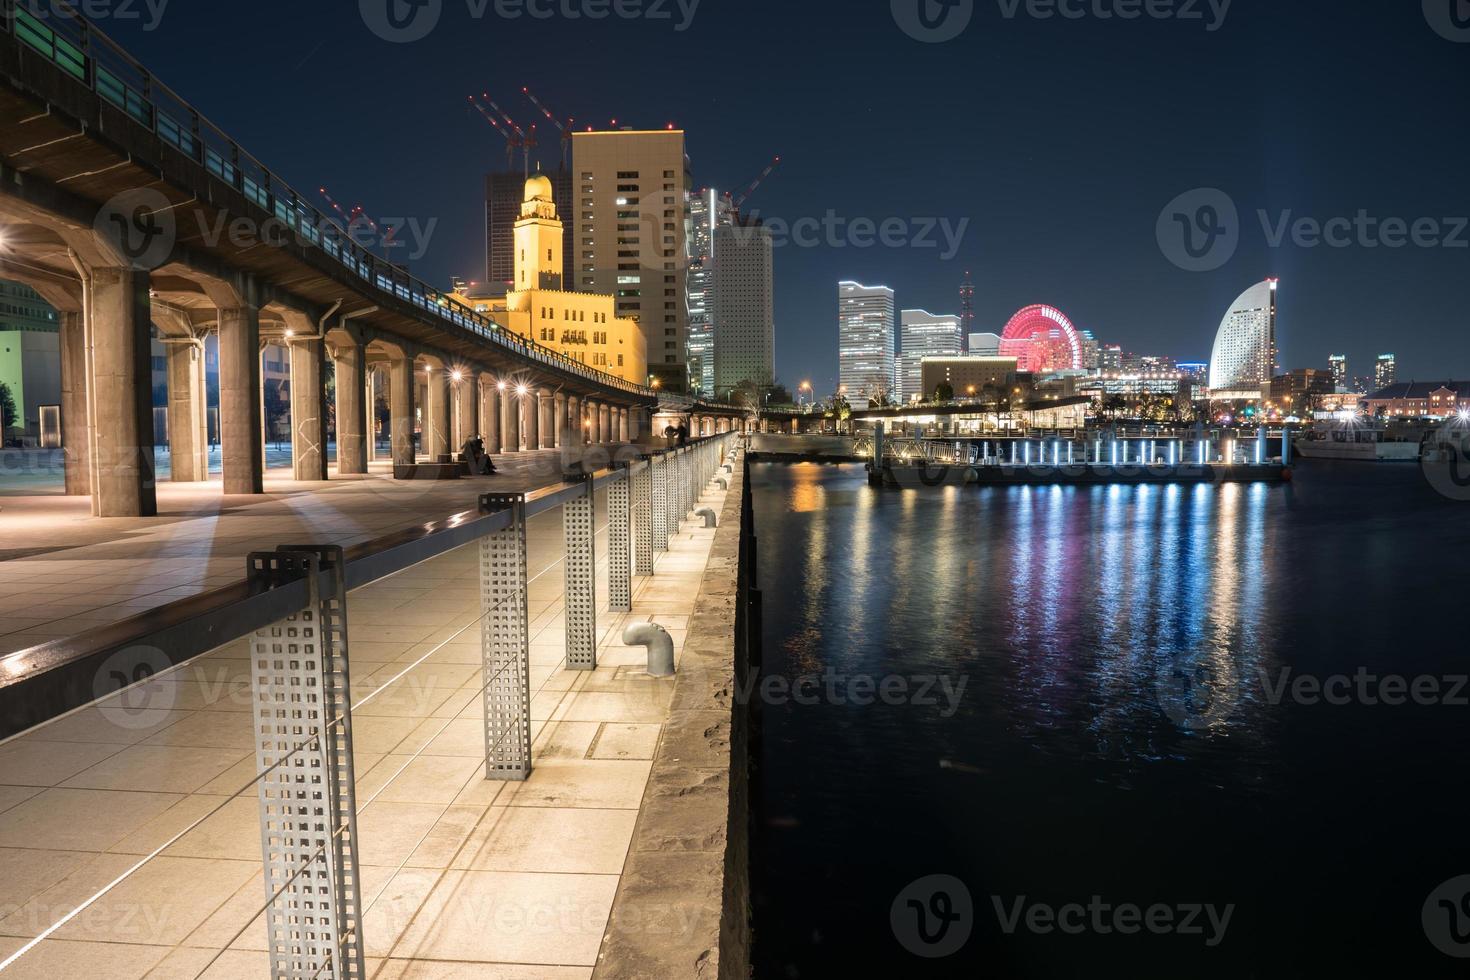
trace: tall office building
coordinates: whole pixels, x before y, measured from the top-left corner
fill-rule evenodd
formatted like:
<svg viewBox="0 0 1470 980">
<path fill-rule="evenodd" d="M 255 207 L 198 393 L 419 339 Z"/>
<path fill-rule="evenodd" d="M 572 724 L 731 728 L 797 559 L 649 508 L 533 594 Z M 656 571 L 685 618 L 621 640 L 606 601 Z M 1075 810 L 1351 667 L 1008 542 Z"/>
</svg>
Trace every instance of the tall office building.
<svg viewBox="0 0 1470 980">
<path fill-rule="evenodd" d="M 903 310 L 900 314 L 900 351 L 898 365 L 898 382 L 895 398 L 901 405 L 916 400 L 924 401 L 933 397 L 934 392 L 925 391 L 923 385 L 922 364 L 923 358 L 951 357 L 961 355 L 964 346 L 963 317 L 955 315 L 935 315 L 923 310 Z"/>
<path fill-rule="evenodd" d="M 519 170 L 490 173 L 486 179 L 486 276 L 484 285 L 489 293 L 502 293 L 513 288 L 516 253 L 513 228 L 520 217 L 527 174 Z M 544 175 L 551 181 L 555 198 L 559 203 L 572 201 L 572 173 L 564 167 L 556 172 Z M 563 243 L 563 268 L 575 269 L 574 236 L 568 235 Z M 563 288 L 573 291 L 578 287 L 569 280 Z"/>
<path fill-rule="evenodd" d="M 1251 287 L 1239 296 L 1227 312 L 1218 331 L 1210 363 L 1210 388 L 1217 391 L 1258 391 L 1270 382 L 1275 372 L 1278 280 L 1268 279 Z"/>
<path fill-rule="evenodd" d="M 990 357 L 999 356 L 1001 341 L 1000 335 L 992 332 L 983 332 L 968 334 L 968 352 L 973 356 Z"/>
<path fill-rule="evenodd" d="M 714 230 L 714 280 L 713 391 L 721 397 L 747 381 L 762 389 L 774 383 L 774 324 L 773 241 L 769 230 L 757 219 L 735 217 L 733 222 L 718 226 Z"/>
<path fill-rule="evenodd" d="M 855 407 L 866 407 L 867 401 L 892 399 L 896 384 L 895 333 L 895 299 L 893 290 L 885 286 L 867 286 L 851 281 L 839 282 L 839 382 L 849 403 Z"/>
<path fill-rule="evenodd" d="M 688 331 L 687 356 L 691 386 L 700 394 L 711 396 L 715 393 L 714 348 L 715 340 L 715 232 L 718 227 L 729 225 L 731 220 L 730 201 L 712 188 L 705 188 L 689 196 L 690 229 L 688 238 L 689 264 L 687 279 L 688 303 Z"/>
<path fill-rule="evenodd" d="M 1396 383 L 1396 355 L 1391 354 L 1382 354 L 1378 356 L 1375 368 L 1375 388 L 1382 389 L 1391 386 Z"/>
<path fill-rule="evenodd" d="M 648 371 L 665 389 L 683 392 L 689 387 L 687 356 L 689 304 L 687 286 L 690 177 L 683 130 L 619 131 L 575 132 L 572 142 L 572 205 L 575 261 L 567 276 L 574 290 L 614 294 L 618 316 L 637 321 L 647 343 Z"/>
<path fill-rule="evenodd" d="M 1349 386 L 1348 368 L 1346 355 L 1335 354 L 1329 356 L 1329 367 L 1336 391 L 1347 391 Z"/>
</svg>

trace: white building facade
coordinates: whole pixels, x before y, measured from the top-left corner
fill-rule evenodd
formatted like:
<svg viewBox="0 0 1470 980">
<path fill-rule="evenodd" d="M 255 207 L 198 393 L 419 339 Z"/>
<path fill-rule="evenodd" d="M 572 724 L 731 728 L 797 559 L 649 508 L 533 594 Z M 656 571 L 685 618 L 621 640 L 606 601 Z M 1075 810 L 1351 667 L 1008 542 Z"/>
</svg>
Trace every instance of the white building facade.
<svg viewBox="0 0 1470 980">
<path fill-rule="evenodd" d="M 852 281 L 839 282 L 839 381 L 841 392 L 852 406 L 865 408 L 870 400 L 882 401 L 893 398 L 897 380 L 895 348 L 895 294 L 891 288 L 884 286 L 868 286 Z"/>
<path fill-rule="evenodd" d="M 896 400 L 901 404 L 932 399 L 935 392 L 924 390 L 922 364 L 923 358 L 948 357 L 957 356 L 963 353 L 962 319 L 959 315 L 931 313 L 918 309 L 900 311 L 900 346 Z"/>
</svg>

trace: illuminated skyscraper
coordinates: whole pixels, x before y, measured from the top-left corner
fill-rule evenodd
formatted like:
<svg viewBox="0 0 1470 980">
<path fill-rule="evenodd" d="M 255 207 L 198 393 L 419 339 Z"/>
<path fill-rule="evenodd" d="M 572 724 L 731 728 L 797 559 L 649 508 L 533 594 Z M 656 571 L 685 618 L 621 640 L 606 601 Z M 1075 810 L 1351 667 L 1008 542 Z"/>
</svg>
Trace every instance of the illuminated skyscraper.
<svg viewBox="0 0 1470 980">
<path fill-rule="evenodd" d="M 1378 355 L 1375 370 L 1375 382 L 1376 388 L 1381 389 L 1388 387 L 1396 383 L 1396 355 L 1390 353 Z"/>
<path fill-rule="evenodd" d="M 1276 358 L 1277 279 L 1268 279 L 1245 290 L 1227 312 L 1217 333 L 1210 364 L 1210 388 L 1219 391 L 1239 391 L 1258 390 L 1272 379 Z"/>
<path fill-rule="evenodd" d="M 895 333 L 895 298 L 893 289 L 885 286 L 867 286 L 851 281 L 844 281 L 839 284 L 839 381 L 849 404 L 856 408 L 866 408 L 869 400 L 882 400 L 892 398 L 896 384 Z"/>
<path fill-rule="evenodd" d="M 900 317 L 900 352 L 898 362 L 898 383 L 895 398 L 901 404 L 908 403 L 917 396 L 921 400 L 932 398 L 934 393 L 923 390 L 922 359 L 927 358 L 959 356 L 963 351 L 964 337 L 962 330 L 962 317 L 954 315 L 935 315 L 923 310 L 902 310 Z"/>
<path fill-rule="evenodd" d="M 1349 381 L 1347 359 L 1346 355 L 1336 354 L 1329 356 L 1329 366 L 1336 391 L 1348 391 Z"/>
<path fill-rule="evenodd" d="M 740 218 L 737 214 L 732 221 L 717 227 L 714 232 L 714 281 L 713 392 L 724 396 L 747 381 L 762 389 L 774 383 L 774 324 L 773 241 L 769 230 L 754 218 Z"/>
<path fill-rule="evenodd" d="M 687 352 L 691 385 L 702 394 L 712 396 L 715 390 L 714 350 L 715 340 L 715 230 L 730 223 L 729 200 L 710 187 L 690 195 L 689 202 L 690 220 L 688 286 L 689 330 Z"/>
</svg>

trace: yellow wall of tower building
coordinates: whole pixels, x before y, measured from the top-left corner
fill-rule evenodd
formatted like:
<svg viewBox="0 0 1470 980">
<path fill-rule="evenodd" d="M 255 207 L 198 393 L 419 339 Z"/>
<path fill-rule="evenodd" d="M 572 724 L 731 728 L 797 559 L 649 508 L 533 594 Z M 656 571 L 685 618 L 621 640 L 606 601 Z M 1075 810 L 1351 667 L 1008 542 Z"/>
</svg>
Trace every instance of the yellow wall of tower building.
<svg viewBox="0 0 1470 980">
<path fill-rule="evenodd" d="M 514 230 L 516 251 L 515 290 L 507 293 L 504 299 L 478 300 L 461 293 L 452 294 L 452 300 L 485 314 L 502 327 L 586 365 L 637 384 L 648 383 L 647 341 L 635 320 L 616 317 L 615 300 L 611 295 L 563 291 L 562 237 L 565 231 L 554 206 L 550 181 L 538 175 L 526 181 L 524 204 Z"/>
</svg>

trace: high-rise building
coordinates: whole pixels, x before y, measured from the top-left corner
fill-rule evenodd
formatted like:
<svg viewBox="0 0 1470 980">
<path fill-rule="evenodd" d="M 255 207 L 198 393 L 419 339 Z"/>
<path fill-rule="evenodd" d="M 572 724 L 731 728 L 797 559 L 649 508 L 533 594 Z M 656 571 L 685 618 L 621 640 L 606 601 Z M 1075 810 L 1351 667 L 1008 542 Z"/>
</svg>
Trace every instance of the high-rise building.
<svg viewBox="0 0 1470 980">
<path fill-rule="evenodd" d="M 688 323 L 687 358 L 691 387 L 701 394 L 711 397 L 715 391 L 714 353 L 715 333 L 715 232 L 718 227 L 730 225 L 731 216 L 729 200 L 712 188 L 705 188 L 689 196 L 690 230 L 688 238 L 689 264 L 687 276 L 688 308 Z"/>
<path fill-rule="evenodd" d="M 490 173 L 486 179 L 486 285 L 492 293 L 498 287 L 502 292 L 514 288 L 515 262 L 514 226 L 520 215 L 526 174 L 520 171 Z M 564 203 L 572 201 L 572 186 L 571 171 L 564 169 L 545 175 L 551 181 L 556 201 Z M 563 244 L 563 268 L 575 269 L 574 243 L 573 236 L 567 235 Z M 564 288 L 572 291 L 576 286 L 569 281 Z"/>
<path fill-rule="evenodd" d="M 1115 374 L 1122 372 L 1124 355 L 1123 349 L 1118 345 L 1107 345 L 1100 348 L 1099 355 L 1099 368 L 1101 372 Z"/>
<path fill-rule="evenodd" d="M 999 356 L 1001 341 L 1000 335 L 992 332 L 982 332 L 968 334 L 968 353 L 974 356 L 983 356 L 990 357 Z"/>
<path fill-rule="evenodd" d="M 884 286 L 867 286 L 851 281 L 839 282 L 839 381 L 841 391 L 853 407 L 865 407 L 870 400 L 884 401 L 892 398 L 896 382 L 895 335 L 895 295 L 891 288 Z"/>
<path fill-rule="evenodd" d="M 1389 387 L 1396 383 L 1396 355 L 1390 353 L 1378 355 L 1375 370 L 1375 387 L 1379 389 Z"/>
<path fill-rule="evenodd" d="M 60 405 L 60 387 L 59 325 L 56 312 L 30 287 L 9 281 L 0 281 L 0 379 L 9 389 L 16 408 L 16 428 L 32 443 L 39 437 L 41 423 L 41 406 Z"/>
<path fill-rule="evenodd" d="M 1268 279 L 1249 288 L 1232 304 L 1221 323 L 1215 342 L 1211 359 L 1209 388 L 1218 391 L 1260 391 L 1274 376 L 1276 356 L 1277 279 Z"/>
<path fill-rule="evenodd" d="M 937 315 L 923 310 L 903 310 L 900 314 L 898 381 L 895 398 L 900 404 L 932 398 L 935 392 L 924 390 L 923 383 L 922 363 L 925 358 L 954 357 L 964 353 L 963 317 L 951 314 Z"/>
<path fill-rule="evenodd" d="M 1101 354 L 1101 347 L 1092 331 L 1088 330 L 1081 330 L 1081 369 L 1096 372 L 1100 368 Z"/>
<path fill-rule="evenodd" d="M 975 289 L 970 272 L 966 271 L 960 288 L 961 306 L 960 316 L 962 328 L 962 337 L 966 342 L 975 332 L 976 317 L 974 306 L 974 297 Z"/>
<path fill-rule="evenodd" d="M 1347 391 L 1349 387 L 1349 380 L 1347 359 L 1346 355 L 1335 354 L 1329 356 L 1329 366 L 1334 385 L 1336 391 Z"/>
<path fill-rule="evenodd" d="M 773 240 L 769 230 L 756 218 L 743 219 L 736 215 L 735 222 L 717 226 L 714 232 L 714 287 L 715 297 L 713 351 L 713 391 L 721 397 L 747 381 L 762 389 L 774 383 L 774 317 Z"/>
<path fill-rule="evenodd" d="M 649 373 L 670 391 L 685 391 L 689 384 L 687 357 L 689 304 L 687 286 L 690 174 L 682 129 L 650 131 L 627 130 L 579 132 L 572 136 L 573 213 L 575 269 L 568 277 L 576 290 L 613 294 L 619 315 L 637 321 L 647 343 Z"/>
</svg>

